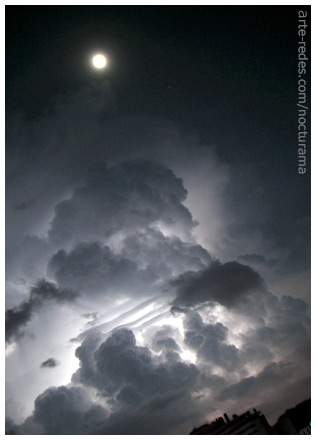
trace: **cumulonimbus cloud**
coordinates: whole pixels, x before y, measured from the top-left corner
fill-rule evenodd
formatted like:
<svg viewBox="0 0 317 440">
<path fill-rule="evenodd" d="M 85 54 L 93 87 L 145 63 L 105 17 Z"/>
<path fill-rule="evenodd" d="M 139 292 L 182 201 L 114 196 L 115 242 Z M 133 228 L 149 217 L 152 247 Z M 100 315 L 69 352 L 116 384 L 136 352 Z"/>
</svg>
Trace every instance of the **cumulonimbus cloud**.
<svg viewBox="0 0 317 440">
<path fill-rule="evenodd" d="M 281 358 L 296 366 L 287 370 L 287 383 L 292 384 L 297 378 L 296 355 L 300 353 L 307 357 L 307 348 L 302 341 L 307 340 L 308 328 L 306 303 L 286 297 L 279 299 L 268 291 L 260 274 L 249 266 L 236 261 L 220 262 L 193 239 L 195 220 L 184 204 L 187 193 L 182 181 L 166 166 L 146 161 L 131 161 L 108 167 L 103 163 L 93 168 L 80 186 L 76 187 L 71 196 L 57 203 L 46 241 L 48 275 L 54 282 L 42 280 L 31 289 L 27 300 L 6 312 L 7 341 L 19 341 L 28 322 L 46 305 L 79 300 L 90 307 L 84 319 L 94 318 L 74 341 L 80 344 L 75 351 L 80 366 L 67 386 L 49 388 L 36 397 L 33 414 L 18 426 L 8 419 L 7 432 L 26 434 L 160 434 L 186 432 L 205 417 L 207 406 L 237 399 L 248 383 L 260 396 L 269 382 L 264 378 L 281 378 L 285 370 Z M 107 306 L 119 298 L 134 303 L 109 318 Z M 48 358 L 41 367 L 55 367 L 55 358 Z M 163 304 L 164 312 L 160 317 L 161 307 L 151 307 L 158 297 Z M 263 259 L 251 255 L 258 262 Z M 244 324 L 236 328 L 237 322 Z"/>
<path fill-rule="evenodd" d="M 91 168 L 84 185 L 75 189 L 71 198 L 58 203 L 55 208 L 55 215 L 52 221 L 49 237 L 53 242 L 60 243 L 90 241 L 106 238 L 119 231 L 134 231 L 141 227 L 150 226 L 153 222 L 160 221 L 167 225 L 173 225 L 177 223 L 177 227 L 187 231 L 191 229 L 195 224 L 189 211 L 182 203 L 186 199 L 187 192 L 181 179 L 176 177 L 170 169 L 162 165 L 148 161 L 128 161 L 113 167 L 101 163 Z"/>
</svg>

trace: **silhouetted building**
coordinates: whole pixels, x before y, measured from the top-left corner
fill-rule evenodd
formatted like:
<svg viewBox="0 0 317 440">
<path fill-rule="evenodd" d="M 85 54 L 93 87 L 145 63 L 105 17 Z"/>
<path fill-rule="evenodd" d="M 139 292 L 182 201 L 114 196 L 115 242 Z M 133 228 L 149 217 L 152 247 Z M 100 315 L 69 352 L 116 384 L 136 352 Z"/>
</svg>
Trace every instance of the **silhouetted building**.
<svg viewBox="0 0 317 440">
<path fill-rule="evenodd" d="M 296 435 L 300 434 L 307 435 L 311 435 L 311 430 L 310 426 L 311 418 L 311 399 L 307 399 L 306 401 L 302 402 L 295 407 L 287 410 L 279 417 L 277 422 L 274 426 L 275 433 L 282 435 Z"/>
<path fill-rule="evenodd" d="M 299 433 L 301 435 L 311 435 L 311 427 L 310 425 L 300 430 Z"/>
<path fill-rule="evenodd" d="M 226 413 L 221 417 L 219 417 L 209 424 L 206 424 L 198 428 L 196 428 L 189 434 L 194 435 L 269 435 L 274 434 L 272 427 L 268 423 L 264 415 L 255 409 L 252 411 L 248 411 L 241 415 L 233 414 L 231 421 Z"/>
</svg>

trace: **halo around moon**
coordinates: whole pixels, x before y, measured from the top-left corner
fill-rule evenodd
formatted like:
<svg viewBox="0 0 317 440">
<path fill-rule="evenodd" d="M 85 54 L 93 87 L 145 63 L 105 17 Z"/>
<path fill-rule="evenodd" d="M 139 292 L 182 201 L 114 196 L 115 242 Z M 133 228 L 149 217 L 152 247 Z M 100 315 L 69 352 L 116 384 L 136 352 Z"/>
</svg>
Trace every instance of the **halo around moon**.
<svg viewBox="0 0 317 440">
<path fill-rule="evenodd" d="M 104 55 L 99 53 L 100 54 L 95 54 L 92 58 L 92 64 L 94 68 L 99 69 L 104 69 L 107 63 L 107 59 Z"/>
</svg>

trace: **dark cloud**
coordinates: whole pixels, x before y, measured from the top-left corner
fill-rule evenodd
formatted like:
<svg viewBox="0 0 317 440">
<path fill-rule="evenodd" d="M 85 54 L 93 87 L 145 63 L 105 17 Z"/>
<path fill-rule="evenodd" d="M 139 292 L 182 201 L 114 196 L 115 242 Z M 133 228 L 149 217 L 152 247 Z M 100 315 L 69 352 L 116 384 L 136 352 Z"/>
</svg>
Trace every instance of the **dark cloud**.
<svg viewBox="0 0 317 440">
<path fill-rule="evenodd" d="M 19 426 L 16 424 L 14 422 L 11 418 L 7 417 L 9 418 L 6 417 L 5 422 L 5 435 L 15 435 L 19 434 Z"/>
<path fill-rule="evenodd" d="M 53 387 L 48 389 L 43 393 L 37 397 L 34 403 L 34 410 L 32 415 L 21 427 L 22 434 L 34 434 L 34 425 L 45 434 L 86 434 L 97 427 L 100 422 L 104 420 L 107 414 L 104 408 L 99 405 L 94 405 L 89 399 L 85 391 L 80 387 L 68 387 L 62 386 L 57 388 Z"/>
<path fill-rule="evenodd" d="M 195 365 L 183 363 L 179 358 L 170 358 L 153 355 L 148 348 L 136 345 L 135 337 L 132 331 L 124 328 L 115 331 L 103 343 L 99 335 L 87 338 L 76 351 L 76 355 L 80 360 L 80 367 L 73 377 L 74 386 L 69 387 L 50 388 L 35 399 L 33 415 L 20 426 L 22 434 L 32 434 L 36 430 L 44 434 L 84 434 L 93 433 L 116 434 L 129 432 L 129 434 L 148 433 L 149 425 L 154 433 L 164 433 L 173 419 L 175 426 L 191 414 L 195 414 L 188 404 L 191 400 L 190 393 L 197 383 L 199 372 Z M 95 390 L 105 399 L 112 410 L 111 414 L 107 414 L 103 408 L 90 401 L 81 385 L 86 385 Z M 178 349 L 177 345 L 170 346 L 170 340 L 162 343 L 170 351 Z M 157 334 L 156 341 L 162 340 L 161 335 Z M 146 419 L 153 413 L 151 421 Z"/>
<path fill-rule="evenodd" d="M 182 203 L 188 195 L 181 179 L 176 177 L 172 171 L 165 166 L 147 161 L 129 161 L 110 168 L 101 163 L 93 167 L 87 177 L 84 185 L 75 189 L 71 198 L 58 203 L 55 208 L 55 215 L 52 221 L 49 236 L 53 242 L 62 243 L 81 241 L 90 241 L 108 237 L 119 231 L 131 231 L 141 227 L 146 227 L 157 221 L 172 226 L 176 225 L 181 230 L 189 231 L 195 224 L 189 211 Z"/>
<path fill-rule="evenodd" d="M 248 266 L 247 266 L 234 261 L 226 263 L 214 262 L 206 269 L 196 272 L 187 272 L 171 282 L 171 285 L 175 287 L 178 296 L 174 302 L 175 305 L 182 305 L 189 306 L 208 301 L 215 301 L 227 307 L 231 307 L 238 303 L 249 291 L 264 289 L 264 282 L 258 273 Z"/>
<path fill-rule="evenodd" d="M 99 243 L 93 242 L 91 243 L 81 243 L 68 253 L 63 250 L 59 250 L 51 259 L 48 266 L 48 273 L 56 279 L 61 286 L 66 287 L 73 287 L 82 291 L 83 294 L 91 293 L 98 293 L 105 296 L 109 291 L 113 292 L 118 290 L 136 287 L 135 285 L 142 284 L 138 280 L 142 278 L 142 274 L 138 273 L 136 264 L 127 258 L 123 258 L 113 253 L 108 246 L 101 246 Z"/>
<path fill-rule="evenodd" d="M 156 362 L 148 348 L 137 346 L 134 334 L 131 330 L 123 328 L 116 331 L 96 349 L 96 340 L 91 341 L 91 348 L 87 342 L 76 350 L 76 355 L 81 362 L 81 366 L 74 376 L 74 380 L 88 385 L 92 385 L 109 397 L 114 398 L 117 404 L 140 404 L 157 393 L 163 394 L 169 391 L 193 385 L 198 377 L 198 369 L 193 365 L 188 365 L 178 360 L 169 362 Z M 91 350 L 95 351 L 93 356 Z"/>
<path fill-rule="evenodd" d="M 23 327 L 31 320 L 34 309 L 34 307 L 32 303 L 28 301 L 23 302 L 17 307 L 7 310 L 5 316 L 5 330 L 6 342 L 10 342 L 17 339 L 23 337 L 24 333 L 21 328 Z"/>
<path fill-rule="evenodd" d="M 195 422 L 201 418 L 201 409 L 195 406 L 195 402 L 187 390 L 174 390 L 161 394 L 156 394 L 142 405 L 135 407 L 131 406 L 127 411 L 119 411 L 111 415 L 99 428 L 92 430 L 91 434 L 118 435 L 145 435 L 149 433 L 153 435 L 176 434 L 188 434 Z"/>
<path fill-rule="evenodd" d="M 199 245 L 185 242 L 174 236 L 170 237 L 165 235 L 157 229 L 147 228 L 125 238 L 120 245 L 119 253 L 114 253 L 109 246 L 103 246 L 98 242 L 80 243 L 69 252 L 61 249 L 52 257 L 48 265 L 48 274 L 64 287 L 72 287 L 80 290 L 84 294 L 98 294 L 102 296 L 108 296 L 116 292 L 132 297 L 143 295 L 151 295 L 155 286 L 161 286 L 173 276 L 181 273 L 190 268 L 196 270 L 206 267 L 211 260 L 209 253 Z"/>
<path fill-rule="evenodd" d="M 6 341 L 9 342 L 20 339 L 24 334 L 23 329 L 32 318 L 34 313 L 39 310 L 44 303 L 55 302 L 60 303 L 72 301 L 78 296 L 78 293 L 72 289 L 68 288 L 60 288 L 56 285 L 42 278 L 36 285 L 32 287 L 29 293 L 29 298 L 18 306 L 7 310 L 6 313 L 6 320 L 5 324 L 6 328 Z"/>
<path fill-rule="evenodd" d="M 47 368 L 45 367 L 52 368 L 53 368 L 59 365 L 59 361 L 58 361 L 54 358 L 48 358 L 48 359 L 42 362 L 41 364 L 41 368 Z"/>
<path fill-rule="evenodd" d="M 54 301 L 62 303 L 68 301 L 72 301 L 79 295 L 76 291 L 70 288 L 60 288 L 55 284 L 44 279 L 38 282 L 30 291 L 30 302 Z"/>
</svg>

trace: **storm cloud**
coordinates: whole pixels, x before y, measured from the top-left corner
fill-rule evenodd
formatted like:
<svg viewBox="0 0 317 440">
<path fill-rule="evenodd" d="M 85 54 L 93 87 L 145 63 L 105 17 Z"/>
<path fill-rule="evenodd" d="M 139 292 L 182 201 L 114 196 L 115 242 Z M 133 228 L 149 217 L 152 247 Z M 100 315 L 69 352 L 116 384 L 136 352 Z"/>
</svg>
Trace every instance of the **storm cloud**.
<svg viewBox="0 0 317 440">
<path fill-rule="evenodd" d="M 24 333 L 23 329 L 32 318 L 35 313 L 46 303 L 54 302 L 58 303 L 69 302 L 73 302 L 78 295 L 76 291 L 70 288 L 60 288 L 53 283 L 52 283 L 44 279 L 38 282 L 30 291 L 28 300 L 23 301 L 19 306 L 6 310 L 6 317 L 5 326 L 6 330 L 6 341 L 9 342 L 23 337 Z"/>
<path fill-rule="evenodd" d="M 205 268 L 212 258 L 207 251 L 198 245 L 184 242 L 177 237 L 164 236 L 158 229 L 144 228 L 135 234 L 129 235 L 122 241 L 120 253 L 114 253 L 109 246 L 102 246 L 97 242 L 81 243 L 76 246 L 68 253 L 62 248 L 52 257 L 48 265 L 48 274 L 57 280 L 62 287 L 74 287 L 81 291 L 83 295 L 91 293 L 108 296 L 109 292 L 129 290 L 130 294 L 144 294 L 145 289 L 153 288 L 155 284 L 162 285 L 162 281 L 169 280 L 171 276 L 179 274 L 188 268 L 199 269 Z"/>
<path fill-rule="evenodd" d="M 66 387 L 62 386 L 57 388 L 49 388 L 35 400 L 33 416 L 26 420 L 21 428 L 23 433 L 32 434 L 36 433 L 40 434 L 72 434 L 87 433 L 93 426 L 97 426 L 105 417 L 106 413 L 105 409 L 98 405 L 92 405 L 85 391 L 79 387 Z"/>
<path fill-rule="evenodd" d="M 90 243 L 82 243 L 77 246 L 68 254 L 63 250 L 59 250 L 51 259 L 48 266 L 48 273 L 55 277 L 59 284 L 64 287 L 68 287 L 73 286 L 77 289 L 81 290 L 83 294 L 95 293 L 104 294 L 109 290 L 126 289 L 136 276 L 137 268 L 136 264 L 132 261 L 113 254 L 108 246 L 103 247 L 95 242 Z"/>
<path fill-rule="evenodd" d="M 288 332 L 299 332 L 301 327 L 309 323 L 305 303 L 299 300 L 298 304 L 289 298 L 279 299 L 271 309 L 272 301 L 269 293 L 264 301 L 266 311 L 263 315 L 268 325 L 260 320 L 256 329 L 249 328 L 237 337 L 237 345 L 229 341 L 233 334 L 230 328 L 230 315 L 227 327 L 219 321 L 212 308 L 207 313 L 203 307 L 200 312 L 187 310 L 181 312 L 184 334 L 172 325 L 149 327 L 143 334 L 147 345 L 138 343 L 136 337 L 139 333 L 124 327 L 112 331 L 107 336 L 97 331 L 87 336 L 76 350 L 76 356 L 81 364 L 73 376 L 70 386 L 48 389 L 36 399 L 34 412 L 18 429 L 25 434 L 83 433 L 90 434 L 123 434 L 129 428 L 129 434 L 142 434 L 150 431 L 156 434 L 176 433 L 179 425 L 191 427 L 197 420 L 203 420 L 204 407 L 211 398 L 218 408 L 224 402 L 232 408 L 243 399 L 251 405 L 256 404 L 266 408 L 272 392 L 271 385 L 285 393 L 288 387 L 295 392 L 298 381 L 302 381 L 306 390 L 308 385 L 305 369 L 298 377 L 298 353 L 309 353 L 309 344 L 304 351 L 301 342 L 307 335 L 300 335 L 296 344 L 289 345 Z M 183 347 L 189 349 L 195 356 L 195 363 L 182 359 Z M 248 368 L 257 368 L 257 373 L 248 375 Z M 242 309 L 232 311 L 237 314 L 232 317 L 241 315 Z M 62 420 L 57 428 L 55 421 L 59 416 Z M 285 325 L 285 333 L 280 330 Z M 247 312 L 249 306 L 244 304 Z"/>
<path fill-rule="evenodd" d="M 137 345 L 133 331 L 126 329 L 121 329 L 113 332 L 102 344 L 98 343 L 96 338 L 85 340 L 76 351 L 76 355 L 80 360 L 80 369 L 74 374 L 73 381 L 74 385 L 70 387 L 49 388 L 36 399 L 33 414 L 20 428 L 23 433 L 33 433 L 37 430 L 44 434 L 75 433 L 121 433 L 125 429 L 122 425 L 121 418 L 130 413 L 130 424 L 134 425 L 132 433 L 144 432 L 144 427 L 136 425 L 138 419 L 146 419 L 144 411 L 147 407 L 147 412 L 151 410 L 161 419 L 167 407 L 174 408 L 181 404 L 182 399 L 188 400 L 187 393 L 194 388 L 199 376 L 199 370 L 192 364 L 183 363 L 179 357 L 162 357 L 158 355 L 153 355 L 149 349 Z M 83 385 L 93 387 L 101 396 L 110 410 L 108 414 L 104 407 L 93 403 L 85 392 Z M 159 428 L 158 419 L 152 424 L 156 433 L 164 432 L 165 427 Z M 169 346 L 169 351 L 173 352 L 177 346 Z M 180 416 L 178 409 L 177 416 L 172 418 L 176 421 Z"/>
<path fill-rule="evenodd" d="M 71 198 L 57 204 L 51 228 L 48 233 L 51 240 L 57 243 L 75 242 L 106 238 L 122 230 L 133 231 L 140 227 L 145 227 L 159 221 L 168 226 L 175 226 L 185 231 L 190 230 L 195 224 L 189 211 L 182 203 L 186 199 L 187 192 L 181 179 L 176 177 L 172 171 L 165 166 L 148 161 L 128 161 L 113 167 L 100 163 L 92 167 L 83 186 L 76 188 Z"/>
<path fill-rule="evenodd" d="M 253 290 L 264 289 L 264 282 L 258 273 L 248 266 L 246 266 L 234 261 L 226 263 L 214 262 L 208 268 L 195 272 L 188 272 L 175 279 L 171 283 L 176 289 L 178 295 L 175 301 L 175 305 L 186 305 L 188 306 L 209 301 L 215 301 L 228 307 L 234 306 L 238 302 L 248 293 Z"/>
<path fill-rule="evenodd" d="M 310 395 L 310 236 L 309 187 L 307 177 L 295 174 L 291 122 L 296 120 L 295 108 L 290 106 L 293 80 L 289 77 L 292 46 L 287 31 L 294 19 L 293 10 L 274 9 L 273 17 L 281 24 L 272 31 L 272 10 L 252 8 L 207 10 L 193 7 L 189 12 L 176 7 L 170 15 L 162 8 L 88 7 L 84 8 L 34 7 L 8 9 L 8 114 L 6 118 L 7 169 L 6 232 L 6 434 L 33 435 L 188 434 L 194 426 L 210 421 L 221 413 L 239 413 L 252 407 L 260 409 L 273 424 L 280 413 Z M 101 50 L 103 45 L 109 61 L 108 70 L 99 73 L 90 68 L 90 56 L 95 47 Z"/>
<path fill-rule="evenodd" d="M 251 405 L 258 403 L 265 406 L 269 395 L 265 390 L 269 383 L 276 384 L 282 381 L 281 390 L 307 379 L 307 370 L 298 375 L 298 356 L 309 360 L 309 336 L 308 307 L 304 301 L 286 296 L 279 298 L 269 292 L 261 274 L 251 267 L 236 261 L 221 262 L 194 239 L 196 222 L 186 205 L 187 192 L 182 181 L 168 167 L 149 161 L 129 161 L 109 167 L 102 163 L 90 169 L 81 186 L 75 187 L 70 196 L 56 204 L 47 237 L 38 242 L 33 238 L 31 242 L 45 247 L 47 275 L 51 281 L 43 279 L 30 289 L 27 299 L 15 307 L 8 309 L 6 314 L 7 342 L 20 342 L 28 323 L 45 308 L 67 302 L 72 305 L 82 320 L 77 332 L 70 335 L 67 342 L 78 345 L 74 353 L 80 366 L 69 378 L 70 384 L 47 388 L 36 397 L 32 414 L 18 426 L 8 419 L 7 431 L 25 434 L 142 434 L 150 432 L 158 434 L 189 432 L 196 423 L 204 422 L 207 402 L 226 404 L 233 410 L 242 398 Z M 265 257 L 255 254 L 246 254 L 240 261 L 270 268 Z M 54 357 L 48 357 L 40 366 L 53 374 L 58 363 Z M 247 391 L 249 386 L 256 391 L 256 399 Z"/>
<path fill-rule="evenodd" d="M 239 355 L 239 350 L 233 345 L 227 343 L 228 330 L 222 323 L 210 324 L 204 324 L 201 316 L 197 313 L 193 313 L 188 315 L 184 321 L 185 333 L 184 343 L 192 349 L 192 350 L 197 352 L 198 360 L 208 361 L 211 368 L 215 365 L 219 366 L 229 371 L 236 369 L 242 364 Z"/>
</svg>

